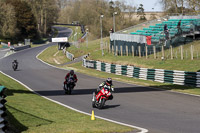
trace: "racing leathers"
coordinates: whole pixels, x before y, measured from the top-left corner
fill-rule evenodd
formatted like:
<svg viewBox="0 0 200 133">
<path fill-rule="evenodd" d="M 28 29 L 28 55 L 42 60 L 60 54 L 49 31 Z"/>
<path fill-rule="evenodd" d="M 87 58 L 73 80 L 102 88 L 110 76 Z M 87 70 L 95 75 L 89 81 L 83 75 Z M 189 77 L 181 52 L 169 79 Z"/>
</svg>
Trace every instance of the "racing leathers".
<svg viewBox="0 0 200 133">
<path fill-rule="evenodd" d="M 98 95 L 98 93 L 102 88 L 106 87 L 110 89 L 112 91 L 114 91 L 114 87 L 112 83 L 110 85 L 108 82 L 104 81 L 105 82 L 101 83 L 97 89 L 96 95 L 97 93 Z M 109 96 L 109 100 L 112 100 L 113 99 L 113 95 L 112 94 Z"/>
</svg>

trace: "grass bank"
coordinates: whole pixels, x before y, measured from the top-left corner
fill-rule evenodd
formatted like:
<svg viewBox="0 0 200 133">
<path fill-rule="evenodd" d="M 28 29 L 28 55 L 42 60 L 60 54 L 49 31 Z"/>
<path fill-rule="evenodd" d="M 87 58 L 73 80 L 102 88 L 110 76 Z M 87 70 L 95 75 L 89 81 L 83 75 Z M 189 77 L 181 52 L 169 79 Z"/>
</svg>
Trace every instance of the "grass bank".
<svg viewBox="0 0 200 133">
<path fill-rule="evenodd" d="M 80 48 L 74 47 L 76 46 L 72 46 L 67 50 L 72 53 L 77 57 L 81 56 L 81 55 L 90 53 L 90 55 L 88 59 L 97 60 L 110 63 L 125 65 L 133 65 L 137 67 L 148 68 L 157 69 L 174 70 L 191 71 L 195 72 L 200 70 L 199 65 L 200 67 L 200 41 L 195 41 L 191 43 L 182 46 L 185 52 L 184 55 L 188 55 L 186 56 L 188 57 L 182 60 L 180 58 L 180 54 L 177 55 L 176 59 L 174 55 L 174 59 L 170 59 L 169 54 L 170 54 L 170 50 L 165 50 L 165 54 L 167 58 L 163 61 L 159 58 L 155 59 L 154 60 L 153 55 L 149 55 L 147 59 L 144 57 L 141 58 L 136 56 L 135 57 L 131 56 L 116 56 L 111 53 L 110 54 L 106 48 L 104 51 L 104 56 L 102 56 L 102 52 L 100 49 L 100 40 L 96 40 L 94 41 L 90 41 L 88 44 L 84 43 L 80 44 Z M 195 50 L 195 56 L 194 60 L 191 60 L 189 52 L 191 47 L 189 46 L 193 45 Z M 176 47 L 172 50 L 176 52 L 173 53 L 180 53 L 180 47 Z M 107 42 L 107 48 L 108 46 L 109 42 L 109 38 L 104 38 L 105 45 Z M 157 55 L 161 55 L 161 52 L 158 52 Z"/>
<path fill-rule="evenodd" d="M 58 46 L 56 45 L 49 47 L 44 51 L 43 52 L 42 54 L 37 57 L 48 63 L 52 65 L 57 65 L 65 63 L 69 61 L 70 61 L 64 54 L 62 50 L 58 50 Z"/>
<path fill-rule="evenodd" d="M 6 91 L 7 97 L 7 101 L 6 105 L 7 109 L 8 128 L 8 132 L 19 133 L 17 132 L 36 133 L 73 133 L 89 133 L 118 132 L 129 132 L 135 129 L 105 121 L 97 118 L 94 122 L 90 120 L 91 117 L 71 110 L 67 108 L 47 100 L 29 91 L 25 87 L 4 75 L 0 73 L 0 81 L 1 85 L 3 85 L 9 89 Z M 49 106 L 43 106 L 47 104 Z"/>
</svg>

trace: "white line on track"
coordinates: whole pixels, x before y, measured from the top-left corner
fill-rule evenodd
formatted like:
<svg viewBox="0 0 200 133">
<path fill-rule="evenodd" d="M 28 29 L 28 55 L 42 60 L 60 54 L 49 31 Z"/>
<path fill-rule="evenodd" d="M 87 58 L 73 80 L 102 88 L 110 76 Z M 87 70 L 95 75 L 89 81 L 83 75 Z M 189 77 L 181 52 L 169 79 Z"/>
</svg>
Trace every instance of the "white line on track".
<svg viewBox="0 0 200 133">
<path fill-rule="evenodd" d="M 91 116 L 90 115 L 92 114 L 85 112 L 84 112 L 80 110 L 74 108 L 59 102 L 51 99 L 47 97 L 41 95 L 30 88 L 29 87 L 18 80 L 14 78 L 9 75 L 6 74 L 1 71 L 0 72 L 1 73 L 5 75 L 19 83 L 25 87 L 32 92 L 48 100 L 63 106 L 75 111 L 83 114 Z M 109 119 L 98 116 L 94 116 L 97 118 L 105 120 L 111 122 L 122 125 L 134 128 L 142 131 L 137 132 L 139 133 L 147 133 L 148 131 L 148 130 L 143 128 L 127 124 L 119 122 Z"/>
<path fill-rule="evenodd" d="M 90 114 L 89 113 L 78 110 L 67 105 L 61 103 L 57 101 L 51 99 L 44 96 L 42 96 L 39 94 L 35 92 L 27 86 L 21 82 L 6 74 L 1 71 L 0 72 L 1 73 L 7 76 L 16 81 L 24 86 L 29 90 L 34 93 L 41 96 L 42 97 L 53 102 L 68 108 L 78 112 L 81 113 L 88 115 L 92 115 Z M 141 130 L 141 131 L 137 133 L 147 133 L 148 131 L 147 129 L 131 125 L 119 122 L 105 118 L 98 116 L 94 116 L 97 118 L 98 118 L 108 121 L 122 125 L 134 128 Z M 48 47 L 46 48 L 39 53 L 39 54 L 35 57 L 39 60 L 45 64 L 46 64 L 52 67 L 59 69 L 65 70 L 67 69 L 57 67 L 47 63 L 42 60 L 38 58 L 39 55 L 48 48 Z M 200 97 L 199 95 L 195 95 L 186 93 L 178 92 L 171 91 L 171 92 L 176 93 L 178 93 L 188 95 Z M 125 82 L 117 81 L 115 82 L 119 82 L 123 83 Z M 131 85 L 133 84 L 130 83 L 126 83 Z M 152 88 L 154 89 L 158 89 L 158 88 Z M 140 86 L 142 85 L 138 85 L 136 86 Z M 159 89 L 159 90 L 163 90 L 161 89 Z M 153 87 L 148 87 L 151 88 Z M 47 45 L 46 43 L 45 45 Z"/>
<path fill-rule="evenodd" d="M 126 126 L 134 128 L 139 130 L 141 131 L 137 133 L 147 133 L 148 131 L 147 129 L 132 125 L 123 123 L 121 122 L 119 122 L 109 119 L 98 116 L 94 116 L 97 118 L 98 118 L 111 122 Z M 43 98 L 47 99 L 56 103 L 63 106 L 78 112 L 81 113 L 85 114 L 90 116 L 91 114 L 82 111 L 69 106 L 61 103 L 57 101 L 51 99 L 44 96 L 41 97 L 45 97 Z M 48 48 L 48 47 L 46 48 L 39 53 L 36 57 L 37 59 L 46 64 L 52 67 L 59 69 L 65 70 L 67 69 L 60 68 L 49 64 L 38 58 L 39 55 Z M 20 83 L 26 87 L 33 92 L 35 92 L 27 86 L 20 82 L 18 83 Z M 40 95 L 37 93 L 36 93 L 36 94 Z"/>
</svg>

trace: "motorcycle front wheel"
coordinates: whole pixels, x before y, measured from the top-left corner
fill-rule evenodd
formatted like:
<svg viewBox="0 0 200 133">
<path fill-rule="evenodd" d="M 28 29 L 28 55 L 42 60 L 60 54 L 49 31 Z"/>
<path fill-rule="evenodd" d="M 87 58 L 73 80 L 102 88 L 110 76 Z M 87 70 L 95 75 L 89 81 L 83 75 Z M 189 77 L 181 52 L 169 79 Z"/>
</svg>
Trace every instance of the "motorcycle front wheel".
<svg viewBox="0 0 200 133">
<path fill-rule="evenodd" d="M 98 107 L 98 109 L 102 109 L 104 107 L 106 99 L 104 98 L 100 100 Z"/>
</svg>

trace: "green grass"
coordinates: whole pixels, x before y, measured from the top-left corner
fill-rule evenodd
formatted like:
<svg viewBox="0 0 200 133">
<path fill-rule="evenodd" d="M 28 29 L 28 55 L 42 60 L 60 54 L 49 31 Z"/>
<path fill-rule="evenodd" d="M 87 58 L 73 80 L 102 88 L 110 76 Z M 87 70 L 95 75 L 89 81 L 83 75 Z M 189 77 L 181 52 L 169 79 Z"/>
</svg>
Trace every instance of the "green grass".
<svg viewBox="0 0 200 133">
<path fill-rule="evenodd" d="M 4 46 L 0 45 L 0 49 L 1 48 Z"/>
<path fill-rule="evenodd" d="M 165 50 L 165 57 L 166 57 L 164 61 L 162 61 L 160 57 L 162 52 L 158 52 L 157 55 L 160 58 L 155 59 L 154 60 L 153 55 L 149 55 L 147 60 L 145 56 L 141 58 L 134 56 L 136 57 L 128 56 L 114 56 L 113 54 L 109 53 L 107 49 L 104 50 L 104 56 L 102 56 L 102 52 L 100 49 L 100 40 L 96 40 L 88 43 L 88 48 L 85 43 L 80 44 L 80 48 L 76 48 L 74 45 L 67 50 L 72 53 L 77 57 L 86 54 L 90 53 L 90 55 L 88 59 L 97 60 L 110 63 L 125 65 L 133 65 L 139 67 L 148 68 L 159 69 L 174 70 L 191 71 L 195 72 L 200 70 L 199 65 L 200 67 L 200 41 L 195 41 L 186 45 L 183 46 L 184 52 L 184 60 L 180 60 L 180 47 L 177 47 L 173 49 L 175 58 L 172 61 L 170 58 L 170 50 Z M 195 50 L 194 53 L 194 60 L 191 60 L 190 53 L 189 53 L 191 44 L 192 45 L 193 45 Z M 108 42 L 106 43 L 109 44 L 109 38 L 104 38 L 104 42 Z M 176 53 L 177 53 L 177 59 L 175 53 Z M 198 55 L 199 57 L 196 56 Z"/>
<path fill-rule="evenodd" d="M 25 87 L 4 75 L 0 73 L 0 81 L 1 85 L 3 85 L 9 89 L 6 91 L 7 97 L 7 104 L 6 102 L 7 111 L 8 117 L 7 115 L 8 125 L 8 132 L 19 133 L 17 132 L 36 133 L 75 133 L 91 133 L 96 132 L 94 133 L 113 132 L 129 132 L 135 130 L 135 129 L 108 122 L 100 119 L 96 119 L 95 121 L 91 121 L 91 116 L 83 115 L 85 114 L 78 113 L 67 108 L 47 100 L 29 91 Z"/>
<path fill-rule="evenodd" d="M 62 64 L 67 62 L 70 61 L 64 54 L 62 50 L 58 50 L 58 46 L 57 45 L 53 45 L 55 46 L 48 47 L 43 53 L 38 56 L 39 58 L 52 65 L 59 65 L 56 63 L 58 63 Z"/>
</svg>

